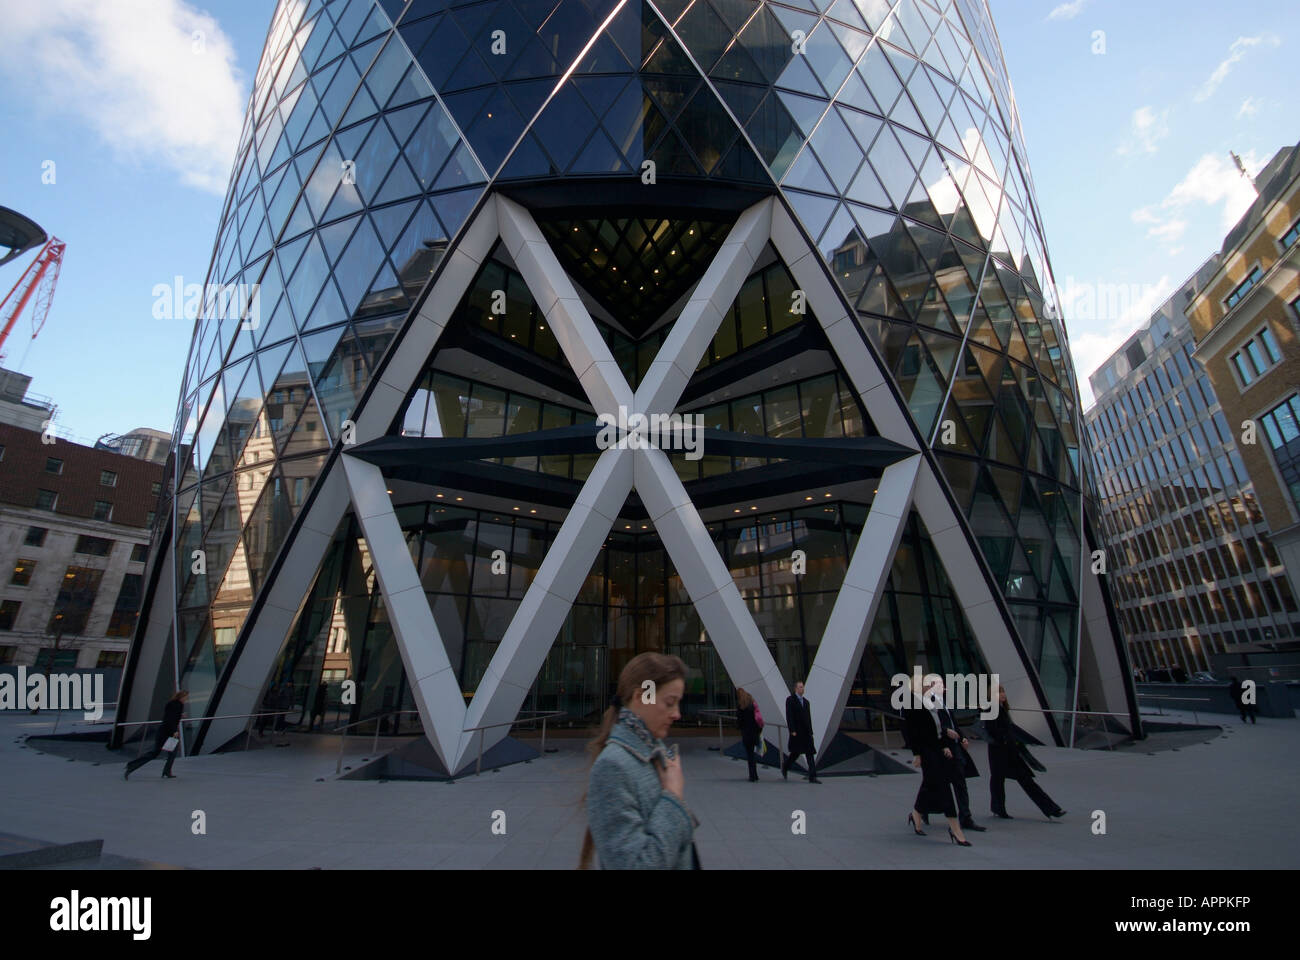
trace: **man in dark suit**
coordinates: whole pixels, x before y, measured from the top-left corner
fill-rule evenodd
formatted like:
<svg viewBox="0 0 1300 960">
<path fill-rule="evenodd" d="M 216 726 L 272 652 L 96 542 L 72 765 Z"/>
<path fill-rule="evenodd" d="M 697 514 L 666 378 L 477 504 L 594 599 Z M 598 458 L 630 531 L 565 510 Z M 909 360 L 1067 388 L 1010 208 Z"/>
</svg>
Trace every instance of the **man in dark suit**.
<svg viewBox="0 0 1300 960">
<path fill-rule="evenodd" d="M 816 776 L 815 753 L 809 701 L 804 697 L 804 682 L 796 682 L 795 693 L 787 698 L 785 710 L 788 726 L 790 730 L 788 755 L 782 760 L 782 777 L 788 779 L 788 771 L 798 755 L 805 755 L 807 763 L 810 783 L 820 783 Z"/>
<path fill-rule="evenodd" d="M 969 777 L 978 777 L 978 771 L 967 749 L 970 741 L 960 732 L 955 718 L 945 705 L 940 703 L 937 710 L 943 730 L 943 736 L 951 749 L 953 757 L 948 763 L 949 775 L 958 806 L 960 825 L 966 830 L 983 832 L 987 829 L 974 823 L 970 807 L 969 795 L 965 780 Z M 942 681 L 937 681 L 937 697 L 942 695 Z"/>
</svg>

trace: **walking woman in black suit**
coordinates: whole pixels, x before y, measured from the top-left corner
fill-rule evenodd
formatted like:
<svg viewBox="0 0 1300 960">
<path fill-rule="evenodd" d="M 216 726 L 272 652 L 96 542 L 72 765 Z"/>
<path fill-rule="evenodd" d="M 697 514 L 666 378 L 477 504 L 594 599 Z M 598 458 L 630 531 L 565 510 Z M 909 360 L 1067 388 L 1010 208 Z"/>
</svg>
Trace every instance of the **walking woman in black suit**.
<svg viewBox="0 0 1300 960">
<path fill-rule="evenodd" d="M 742 688 L 737 688 L 737 722 L 741 733 L 742 743 L 746 752 L 750 782 L 758 782 L 755 751 L 761 737 L 761 727 L 758 723 L 756 705 L 752 696 Z"/>
<path fill-rule="evenodd" d="M 921 699 L 921 691 L 914 686 L 911 701 L 913 706 L 902 709 L 904 741 L 913 754 L 913 766 L 922 769 L 922 781 L 912 810 L 908 815 L 908 821 L 916 835 L 926 835 L 921 829 L 922 816 L 931 813 L 943 813 L 947 819 L 949 835 L 952 842 L 965 846 L 972 846 L 963 833 L 951 785 L 949 765 L 953 758 L 953 751 L 945 743 L 937 710 L 926 708 Z"/>
<path fill-rule="evenodd" d="M 1034 775 L 1022 755 L 1022 747 L 1015 735 L 1005 689 L 998 686 L 999 709 L 996 717 L 983 721 L 989 742 L 988 747 L 990 775 L 991 809 L 994 816 L 1004 819 L 1013 819 L 1006 811 L 1005 794 L 1005 778 L 1015 779 L 1047 818 L 1062 817 L 1067 813 L 1057 805 L 1034 780 Z"/>
</svg>

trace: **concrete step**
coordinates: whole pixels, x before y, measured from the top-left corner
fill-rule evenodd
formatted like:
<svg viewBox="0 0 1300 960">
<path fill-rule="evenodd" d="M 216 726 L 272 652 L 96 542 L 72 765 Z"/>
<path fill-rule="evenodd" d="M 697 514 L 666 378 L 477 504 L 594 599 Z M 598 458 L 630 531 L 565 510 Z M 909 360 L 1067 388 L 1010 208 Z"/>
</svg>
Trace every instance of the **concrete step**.
<svg viewBox="0 0 1300 960">
<path fill-rule="evenodd" d="M 49 844 L 27 838 L 4 834 L 0 836 L 0 869 L 17 869 L 35 867 L 48 867 L 78 861 L 87 864 L 99 861 L 102 852 L 103 840 L 99 839 L 60 844 Z"/>
</svg>

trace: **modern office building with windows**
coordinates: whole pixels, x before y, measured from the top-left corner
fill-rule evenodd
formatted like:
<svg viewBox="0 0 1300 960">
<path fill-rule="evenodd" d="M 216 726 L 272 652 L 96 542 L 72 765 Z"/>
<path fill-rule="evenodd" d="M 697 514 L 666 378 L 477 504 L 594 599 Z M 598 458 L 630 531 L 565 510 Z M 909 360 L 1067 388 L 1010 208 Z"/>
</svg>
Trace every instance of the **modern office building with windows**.
<svg viewBox="0 0 1300 960">
<path fill-rule="evenodd" d="M 991 17 L 983 0 L 477 0 L 284 0 L 275 13 L 252 93 L 210 268 L 210 284 L 261 284 L 258 316 L 203 309 L 185 369 L 157 545 L 117 714 L 124 722 L 152 716 L 178 683 L 191 691 L 195 750 L 218 750 L 246 724 L 271 684 L 292 683 L 299 704 L 324 676 L 356 682 L 355 719 L 412 711 L 398 729 L 422 731 L 443 767 L 455 773 L 506 736 L 519 711 L 559 710 L 581 724 L 599 718 L 623 664 L 641 650 L 670 651 L 690 666 L 684 713 L 732 706 L 739 685 L 776 715 L 794 678 L 806 678 L 821 750 L 858 706 L 888 706 L 890 676 L 917 666 L 940 673 L 997 672 L 1024 728 L 1047 742 L 1070 743 L 1076 708 L 1137 717 L 1130 672 L 1105 580 L 1084 560 L 1098 549 L 1078 394 L 1015 106 Z M 606 425 L 679 418 L 658 447 Z"/>
<path fill-rule="evenodd" d="M 1196 340 L 1196 358 L 1203 365 L 1228 420 L 1239 434 L 1247 423 L 1254 424 L 1253 443 L 1241 444 L 1241 455 L 1294 592 L 1300 592 L 1300 425 L 1300 339 L 1296 336 L 1300 328 L 1300 145 L 1280 149 L 1255 179 L 1258 198 L 1225 239 L 1216 260 L 1217 268 L 1186 309 Z"/>
<path fill-rule="evenodd" d="M 1212 658 L 1245 644 L 1268 643 L 1300 636 L 1300 613 L 1234 433 L 1208 377 L 1195 358 L 1196 344 L 1185 309 L 1221 268 L 1217 255 L 1209 260 L 1089 378 L 1097 401 L 1085 415 L 1101 497 L 1101 526 L 1110 545 L 1111 583 L 1134 666 L 1145 670 L 1182 669 L 1188 674 L 1213 669 Z"/>
<path fill-rule="evenodd" d="M 0 407 L 0 664 L 63 670 L 75 668 L 122 668 L 140 609 L 151 528 L 162 485 L 163 464 L 80 444 L 8 422 Z"/>
</svg>

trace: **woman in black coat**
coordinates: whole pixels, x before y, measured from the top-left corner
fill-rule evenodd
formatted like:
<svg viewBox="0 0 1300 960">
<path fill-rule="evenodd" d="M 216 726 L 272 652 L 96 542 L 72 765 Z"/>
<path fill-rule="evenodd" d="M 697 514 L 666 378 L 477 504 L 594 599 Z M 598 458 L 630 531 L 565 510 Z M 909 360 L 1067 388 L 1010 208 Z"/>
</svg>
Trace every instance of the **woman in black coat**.
<svg viewBox="0 0 1300 960">
<path fill-rule="evenodd" d="M 176 756 L 176 749 L 164 751 L 164 746 L 170 738 L 177 735 L 188 694 L 187 690 L 180 690 L 175 693 L 165 705 L 163 718 L 157 733 L 153 750 L 134 759 L 127 764 L 124 773 L 124 780 L 129 778 L 132 772 L 166 752 L 167 757 L 161 777 L 166 778 L 174 778 L 171 769 Z"/>
<path fill-rule="evenodd" d="M 742 743 L 746 752 L 750 782 L 758 782 L 755 752 L 757 746 L 761 739 L 761 727 L 757 720 L 756 704 L 752 696 L 742 688 L 737 688 L 737 724 L 741 733 Z"/>
<path fill-rule="evenodd" d="M 984 721 L 988 742 L 990 775 L 991 808 L 994 816 L 1004 819 L 1013 819 L 1006 811 L 1005 796 L 1005 778 L 1015 779 L 1047 818 L 1062 817 L 1066 814 L 1035 782 L 1033 772 L 1025 761 L 1020 743 L 1015 736 L 1005 689 L 999 686 L 999 709 L 996 717 Z"/>
<path fill-rule="evenodd" d="M 945 744 L 936 710 L 925 708 L 919 691 L 914 688 L 911 700 L 914 706 L 902 710 L 904 742 L 913 754 L 913 766 L 922 769 L 922 782 L 912 809 L 907 820 L 916 834 L 925 835 L 921 828 L 922 816 L 931 813 L 943 813 L 947 818 L 950 840 L 965 847 L 971 845 L 962 832 L 949 774 L 949 764 L 953 758 L 952 750 Z"/>
</svg>

